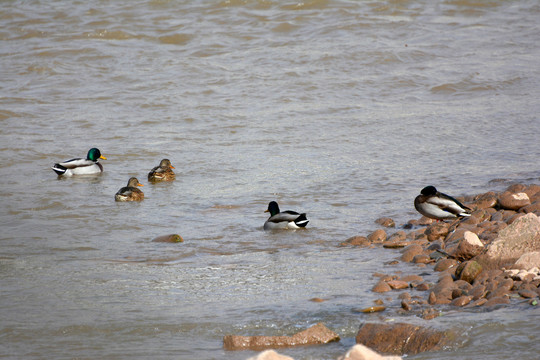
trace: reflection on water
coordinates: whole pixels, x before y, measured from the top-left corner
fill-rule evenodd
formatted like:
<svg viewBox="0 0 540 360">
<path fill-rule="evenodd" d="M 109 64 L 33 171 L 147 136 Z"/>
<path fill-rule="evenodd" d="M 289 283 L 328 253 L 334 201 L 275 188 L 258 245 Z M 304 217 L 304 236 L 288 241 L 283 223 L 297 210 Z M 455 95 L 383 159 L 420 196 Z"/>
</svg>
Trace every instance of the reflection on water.
<svg viewBox="0 0 540 360">
<path fill-rule="evenodd" d="M 516 181 L 538 182 L 538 83 L 538 5 L 535 1 L 505 2 L 355 2 L 314 0 L 305 2 L 225 1 L 77 3 L 11 2 L 3 5 L 0 36 L 0 121 L 2 186 L 0 276 L 2 284 L 2 355 L 9 358 L 169 358 L 246 359 L 252 352 L 224 352 L 221 341 L 225 334 L 290 334 L 320 321 L 341 335 L 342 342 L 322 347 L 283 350 L 297 359 L 335 358 L 352 345 L 360 322 L 387 319 L 385 314 L 368 317 L 350 310 L 373 304 L 373 272 L 406 271 L 406 265 L 383 265 L 397 256 L 392 250 L 338 247 L 348 236 L 365 235 L 377 228 L 374 219 L 390 215 L 399 225 L 417 216 L 411 200 L 428 183 L 457 196 L 501 189 Z M 488 358 L 512 357 L 531 358 L 540 351 L 530 335 L 539 332 L 536 312 L 522 308 L 465 314 L 448 311 L 428 325 L 465 331 L 467 339 L 442 352 L 411 356 L 415 359 L 467 359 L 480 352 Z M 161 158 L 169 158 L 176 167 L 177 181 L 165 184 L 144 184 L 145 201 L 135 204 L 115 203 L 114 194 L 133 175 L 142 180 Z M 304 209 L 311 221 L 305 231 L 269 233 L 262 231 L 267 203 L 273 199 L 283 207 Z M 59 179 L 50 168 L 55 162 L 83 155 L 95 145 L 106 157 L 103 175 Z M 155 236 L 178 233 L 186 240 L 180 244 L 152 243 Z M 308 300 L 315 297 L 327 299 L 319 304 Z"/>
</svg>

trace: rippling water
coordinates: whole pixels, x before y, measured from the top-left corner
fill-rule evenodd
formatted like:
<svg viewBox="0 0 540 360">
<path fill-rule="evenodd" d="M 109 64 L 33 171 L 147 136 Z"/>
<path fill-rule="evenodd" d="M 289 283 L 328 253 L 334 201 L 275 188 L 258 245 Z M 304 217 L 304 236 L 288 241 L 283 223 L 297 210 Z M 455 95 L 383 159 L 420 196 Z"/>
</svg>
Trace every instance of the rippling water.
<svg viewBox="0 0 540 360">
<path fill-rule="evenodd" d="M 428 183 L 456 196 L 501 189 L 511 183 L 539 181 L 540 6 L 537 1 L 264 1 L 26 1 L 2 2 L 0 16 L 0 141 L 2 186 L 0 271 L 1 295 L 0 357 L 9 358 L 63 358 L 246 359 L 253 352 L 224 352 L 221 339 L 227 334 L 290 334 L 321 321 L 341 335 L 341 343 L 281 351 L 298 359 L 334 359 L 352 344 L 360 322 L 373 318 L 350 311 L 373 303 L 372 272 L 408 270 L 406 264 L 382 270 L 382 264 L 397 257 L 390 250 L 341 248 L 339 243 L 349 237 L 374 231 L 376 217 L 391 216 L 400 224 L 417 217 L 411 199 Z M 408 357 L 412 359 L 469 359 L 480 353 L 485 359 L 534 358 L 538 353 L 539 311 L 519 308 L 482 313 L 448 313 L 426 324 L 465 333 L 453 348 Z M 58 179 L 49 167 L 55 162 L 83 155 L 96 145 L 107 158 L 102 176 Z M 276 199 L 282 207 L 308 212 L 308 230 L 275 234 L 262 231 L 266 205 Z M 145 200 L 141 204 L 115 203 L 114 194 L 133 175 L 144 183 Z M 146 173 L 167 156 L 176 168 L 177 181 L 167 184 L 146 184 Z M 152 237 L 177 232 L 186 240 L 181 244 L 151 243 Z M 312 297 L 326 298 L 326 303 L 309 302 Z"/>
</svg>

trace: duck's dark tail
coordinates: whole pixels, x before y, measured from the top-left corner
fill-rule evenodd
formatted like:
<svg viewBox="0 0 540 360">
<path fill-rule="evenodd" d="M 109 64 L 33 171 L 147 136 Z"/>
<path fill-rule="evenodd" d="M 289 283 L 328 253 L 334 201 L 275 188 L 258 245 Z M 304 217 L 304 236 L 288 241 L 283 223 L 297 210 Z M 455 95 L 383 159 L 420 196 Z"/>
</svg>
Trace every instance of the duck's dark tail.
<svg viewBox="0 0 540 360">
<path fill-rule="evenodd" d="M 67 168 L 57 163 L 52 166 L 53 171 L 55 171 L 55 173 L 59 175 L 63 175 L 66 172 Z"/>
<path fill-rule="evenodd" d="M 295 224 L 299 227 L 304 227 L 308 224 L 309 220 L 307 218 L 305 213 L 302 213 L 301 215 L 294 220 Z"/>
</svg>

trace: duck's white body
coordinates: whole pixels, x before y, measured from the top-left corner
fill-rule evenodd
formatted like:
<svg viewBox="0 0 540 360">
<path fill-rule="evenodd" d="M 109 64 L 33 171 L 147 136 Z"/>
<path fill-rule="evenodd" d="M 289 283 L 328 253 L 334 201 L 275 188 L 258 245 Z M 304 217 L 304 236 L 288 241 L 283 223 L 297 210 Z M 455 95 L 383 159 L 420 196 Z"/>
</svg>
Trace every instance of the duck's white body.
<svg viewBox="0 0 540 360">
<path fill-rule="evenodd" d="M 426 217 L 439 220 L 453 219 L 461 217 L 466 217 L 470 216 L 470 209 L 451 196 L 438 192 L 433 186 L 429 186 L 422 189 L 421 194 L 416 197 L 414 203 L 416 210 Z"/>
<path fill-rule="evenodd" d="M 278 206 L 276 202 L 273 201 L 269 204 L 267 212 L 270 212 L 271 216 L 267 219 L 263 226 L 264 230 L 294 229 L 297 229 L 305 227 L 309 221 L 307 218 L 305 213 L 300 214 L 294 211 L 287 210 L 287 211 L 280 212 Z"/>
<path fill-rule="evenodd" d="M 86 159 L 82 158 L 76 158 L 62 162 L 54 164 L 51 169 L 60 176 L 86 175 L 97 174 L 103 172 L 103 166 L 99 163 L 99 159 L 106 159 L 100 152 L 97 148 L 93 148 L 89 150 L 89 151 Z"/>
</svg>

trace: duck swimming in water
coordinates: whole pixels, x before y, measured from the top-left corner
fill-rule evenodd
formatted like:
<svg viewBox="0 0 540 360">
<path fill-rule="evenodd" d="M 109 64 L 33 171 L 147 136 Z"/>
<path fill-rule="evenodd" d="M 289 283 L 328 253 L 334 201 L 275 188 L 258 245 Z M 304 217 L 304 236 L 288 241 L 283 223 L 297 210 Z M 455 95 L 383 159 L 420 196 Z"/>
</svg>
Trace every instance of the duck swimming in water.
<svg viewBox="0 0 540 360">
<path fill-rule="evenodd" d="M 52 169 L 60 176 L 68 176 L 79 175 L 98 174 L 103 172 L 103 166 L 99 163 L 99 159 L 103 159 L 106 160 L 106 157 L 102 156 L 99 149 L 95 148 L 92 148 L 88 151 L 86 159 L 80 158 L 76 158 L 59 163 L 53 164 Z"/>
<path fill-rule="evenodd" d="M 131 177 L 128 182 L 126 187 L 122 187 L 115 195 L 115 200 L 124 202 L 129 201 L 140 201 L 144 199 L 144 194 L 141 190 L 136 187 L 139 186 L 144 186 L 139 183 L 138 179 L 134 177 Z"/>
<path fill-rule="evenodd" d="M 298 213 L 294 211 L 289 210 L 281 212 L 278 205 L 276 201 L 271 201 L 268 206 L 268 209 L 264 212 L 269 212 L 270 216 L 264 224 L 264 230 L 287 229 L 296 229 L 303 228 L 307 225 L 309 221 L 307 218 L 305 213 Z"/>
<path fill-rule="evenodd" d="M 439 220 L 453 219 L 470 216 L 471 209 L 467 207 L 451 196 L 438 192 L 434 186 L 427 186 L 421 190 L 421 194 L 416 197 L 414 201 L 414 205 L 417 211 L 428 218 Z"/>
<path fill-rule="evenodd" d="M 173 167 L 169 159 L 162 159 L 159 165 L 153 168 L 148 175 L 148 181 L 152 182 L 167 181 L 171 181 L 175 179 L 175 173 L 171 170 L 175 168 Z"/>
</svg>

